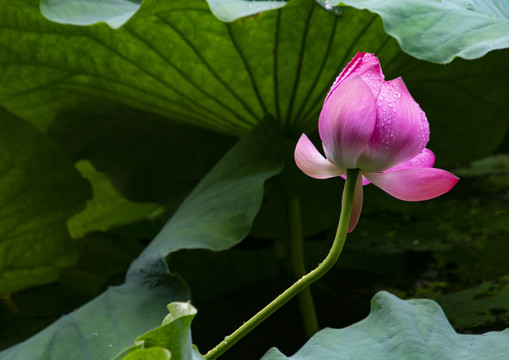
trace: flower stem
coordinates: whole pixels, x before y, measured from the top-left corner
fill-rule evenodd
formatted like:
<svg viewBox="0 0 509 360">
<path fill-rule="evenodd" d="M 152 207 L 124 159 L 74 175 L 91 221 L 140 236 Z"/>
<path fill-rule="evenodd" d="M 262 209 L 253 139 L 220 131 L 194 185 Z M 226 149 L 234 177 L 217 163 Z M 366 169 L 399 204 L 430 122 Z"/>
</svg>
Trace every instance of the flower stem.
<svg viewBox="0 0 509 360">
<path fill-rule="evenodd" d="M 290 246 L 291 259 L 293 275 L 297 280 L 307 273 L 306 272 L 303 245 L 303 241 L 301 220 L 300 202 L 298 196 L 290 201 L 288 215 Z M 299 308 L 304 327 L 305 333 L 308 338 L 315 334 L 319 329 L 314 303 L 310 287 L 305 287 L 298 295 Z"/>
<path fill-rule="evenodd" d="M 264 308 L 236 330 L 223 341 L 205 355 L 205 359 L 209 360 L 216 359 L 267 318 L 301 291 L 320 278 L 332 268 L 341 254 L 346 238 L 353 201 L 356 181 L 359 171 L 358 169 L 348 169 L 339 222 L 335 238 L 332 246 L 327 256 L 321 264 L 316 268 L 307 274 L 303 276 Z"/>
</svg>

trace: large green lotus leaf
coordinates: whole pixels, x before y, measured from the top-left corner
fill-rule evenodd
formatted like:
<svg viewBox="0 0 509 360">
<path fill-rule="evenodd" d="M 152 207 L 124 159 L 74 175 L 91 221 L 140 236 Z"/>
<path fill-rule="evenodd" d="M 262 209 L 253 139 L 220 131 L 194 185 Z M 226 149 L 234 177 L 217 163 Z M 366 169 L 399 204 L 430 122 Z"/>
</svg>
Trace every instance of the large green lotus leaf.
<svg viewBox="0 0 509 360">
<path fill-rule="evenodd" d="M 164 308 L 169 301 L 186 301 L 189 297 L 188 287 L 179 278 L 159 273 L 149 280 L 132 281 L 123 285 L 110 288 L 105 292 L 77 310 L 61 318 L 51 325 L 28 340 L 0 352 L 0 359 L 39 359 L 43 360 L 64 359 L 107 359 L 111 358 L 124 348 L 130 345 L 138 335 L 158 325 L 167 312 Z"/>
<path fill-rule="evenodd" d="M 107 176 L 95 169 L 91 163 L 86 160 L 83 160 L 76 163 L 76 167 L 80 172 L 91 184 L 93 192 L 93 199 L 87 202 L 85 209 L 68 220 L 67 226 L 71 235 L 75 238 L 81 237 L 87 233 L 95 231 L 105 231 L 112 228 L 117 227 L 146 219 L 150 219 L 161 215 L 164 210 L 160 205 L 151 203 L 137 203 L 128 201 L 118 193 Z"/>
<path fill-rule="evenodd" d="M 442 359 L 469 360 L 489 358 L 495 360 L 501 360 L 506 359 L 509 348 L 509 329 L 502 332 L 491 332 L 480 335 L 464 335 L 456 333 L 448 321 L 438 304 L 431 300 L 424 299 L 402 300 L 386 292 L 378 292 L 372 300 L 372 309 L 370 315 L 365 319 L 344 329 L 324 329 L 311 338 L 294 356 L 287 357 L 276 349 L 272 349 L 261 359 L 268 360 L 290 359 L 294 360 L 315 359 L 371 359 L 375 360 L 398 359 L 412 359 L 417 360 Z"/>
<path fill-rule="evenodd" d="M 504 0 L 482 0 L 467 2 L 455 0 L 446 0 L 438 2 L 432 2 L 424 0 L 399 1 L 365 0 L 316 0 L 327 10 L 341 14 L 343 9 L 338 5 L 349 6 L 359 9 L 367 9 L 383 17 L 386 32 L 397 39 L 403 50 L 414 57 L 434 62 L 447 63 L 458 57 L 472 59 L 481 57 L 490 51 L 509 47 L 509 35 L 507 31 L 509 24 L 509 4 Z M 76 0 L 69 1 L 55 0 L 41 0 L 41 12 L 49 19 L 56 22 L 80 25 L 88 25 L 103 21 L 113 28 L 118 28 L 131 18 L 141 6 L 141 1 L 117 0 L 104 1 Z M 279 8 L 286 5 L 286 1 L 216 0 L 208 0 L 211 12 L 224 21 L 231 21 L 260 12 Z M 152 12 L 148 8 L 149 1 L 145 1 L 136 17 L 140 17 Z M 159 1 L 157 5 L 161 10 L 169 8 L 164 1 Z"/>
<path fill-rule="evenodd" d="M 374 0 L 326 0 L 331 6 L 339 4 L 352 6 L 359 9 L 367 9 L 378 14 L 383 18 L 385 30 L 397 39 L 403 51 L 417 58 L 438 63 L 448 63 L 456 57 L 461 57 L 467 59 L 476 59 L 493 50 L 509 48 L 509 3 L 505 0 L 478 0 L 470 1 L 448 0 L 435 1 L 421 0 L 398 1 Z"/>
<path fill-rule="evenodd" d="M 378 15 L 345 7 L 341 16 L 327 11 L 311 0 L 297 0 L 278 10 L 269 11 L 230 23 L 223 23 L 211 13 L 205 0 L 167 2 L 164 7 L 149 1 L 144 6 L 147 15 L 134 18 L 118 30 L 113 30 L 104 24 L 82 27 L 57 24 L 49 21 L 40 14 L 36 0 L 1 0 L 0 45 L 4 50 L 0 54 L 0 104 L 46 132 L 62 109 L 93 107 L 95 102 L 108 101 L 159 116 L 163 122 L 182 122 L 236 136 L 243 135 L 268 114 L 283 126 L 288 136 L 295 139 L 303 132 L 314 131 L 323 100 L 335 77 L 358 50 L 371 51 L 379 55 L 388 79 L 402 75 L 411 92 L 426 112 L 431 123 L 432 139 L 441 140 L 440 154 L 458 154 L 464 158 L 489 154 L 502 138 L 507 128 L 507 100 L 500 100 L 507 91 L 507 52 L 493 52 L 490 58 L 444 67 L 421 62 L 404 55 L 395 41 L 385 31 Z M 480 134 L 484 140 L 476 140 L 474 151 L 471 140 Z"/>
<path fill-rule="evenodd" d="M 76 258 L 75 250 L 66 228 L 66 220 L 82 208 L 86 199 L 90 197 L 90 186 L 79 174 L 70 160 L 62 155 L 56 144 L 29 124 L 0 108 L 0 294 L 6 294 L 20 290 L 30 286 L 48 283 L 55 280 L 63 270 L 72 265 Z"/>
<path fill-rule="evenodd" d="M 83 307 L 63 318 L 30 339 L 0 353 L 0 359 L 87 359 L 110 358 L 131 344 L 138 335 L 158 326 L 165 315 L 165 307 L 168 302 L 188 300 L 189 290 L 178 277 L 170 275 L 165 259 L 173 251 L 186 248 L 225 249 L 241 241 L 249 231 L 252 222 L 263 198 L 263 185 L 266 180 L 282 170 L 281 151 L 277 145 L 280 141 L 278 132 L 266 121 L 264 126 L 260 126 L 238 142 L 200 183 L 177 211 L 160 233 L 131 266 L 125 284 L 110 289 Z"/>
<path fill-rule="evenodd" d="M 154 12 L 154 6 L 161 10 L 172 9 L 184 6 L 187 1 L 144 1 L 144 7 L 137 13 L 142 4 L 141 0 L 110 0 L 106 1 L 94 0 L 41 0 L 40 4 L 40 8 L 43 15 L 52 21 L 65 24 L 84 25 L 89 25 L 101 22 L 105 22 L 111 27 L 115 29 L 123 25 L 128 21 L 136 14 L 137 18 Z M 259 1 L 253 0 L 207 0 L 211 11 L 220 19 L 224 21 L 230 21 L 238 19 L 238 18 L 281 7 L 285 5 L 286 1 L 276 0 Z M 146 11 L 147 7 L 151 7 L 150 11 Z"/>
</svg>

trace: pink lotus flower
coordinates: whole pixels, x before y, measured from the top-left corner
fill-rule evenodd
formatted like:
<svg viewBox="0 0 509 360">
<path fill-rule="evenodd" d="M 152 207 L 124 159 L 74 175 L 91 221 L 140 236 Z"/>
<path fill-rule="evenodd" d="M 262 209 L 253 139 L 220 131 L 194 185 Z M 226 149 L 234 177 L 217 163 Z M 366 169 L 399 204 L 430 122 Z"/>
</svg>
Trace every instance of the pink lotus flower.
<svg viewBox="0 0 509 360">
<path fill-rule="evenodd" d="M 394 197 L 406 201 L 422 201 L 437 197 L 449 191 L 459 180 L 456 176 L 444 170 L 432 168 L 435 158 L 433 153 L 425 147 L 429 140 L 429 125 L 425 115 L 408 91 L 401 77 L 390 81 L 385 81 L 378 59 L 373 55 L 368 53 L 358 53 L 336 79 L 325 100 L 319 119 L 318 128 L 326 158 L 320 153 L 304 133 L 297 143 L 294 156 L 297 165 L 304 173 L 313 178 L 322 179 L 338 176 L 346 177 L 346 169 L 361 169 L 357 181 L 348 233 L 352 231 L 358 222 L 362 207 L 363 197 L 363 186 L 372 183 Z"/>
</svg>

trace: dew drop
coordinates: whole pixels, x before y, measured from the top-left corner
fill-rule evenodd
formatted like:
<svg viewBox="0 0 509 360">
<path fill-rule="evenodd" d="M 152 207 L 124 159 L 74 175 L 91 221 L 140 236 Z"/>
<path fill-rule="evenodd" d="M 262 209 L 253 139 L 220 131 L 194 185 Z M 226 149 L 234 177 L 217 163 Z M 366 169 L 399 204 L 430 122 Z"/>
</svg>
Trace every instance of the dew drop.
<svg viewBox="0 0 509 360">
<path fill-rule="evenodd" d="M 111 348 L 112 348 L 112 344 L 109 344 L 108 347 Z"/>
<path fill-rule="evenodd" d="M 98 333 L 96 332 L 94 332 L 94 336 L 98 336 Z"/>
<path fill-rule="evenodd" d="M 417 239 L 415 239 L 412 241 L 413 245 L 418 245 L 419 244 L 419 240 Z"/>
</svg>

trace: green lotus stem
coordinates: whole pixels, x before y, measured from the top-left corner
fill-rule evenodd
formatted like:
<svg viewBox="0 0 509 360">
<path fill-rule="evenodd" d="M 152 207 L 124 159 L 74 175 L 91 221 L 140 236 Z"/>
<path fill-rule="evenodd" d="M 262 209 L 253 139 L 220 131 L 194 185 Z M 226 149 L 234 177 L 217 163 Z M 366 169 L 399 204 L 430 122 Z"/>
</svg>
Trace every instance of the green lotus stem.
<svg viewBox="0 0 509 360">
<path fill-rule="evenodd" d="M 292 269 L 294 277 L 298 279 L 307 273 L 305 266 L 305 261 L 303 247 L 303 241 L 301 219 L 300 201 L 298 197 L 290 200 L 288 212 L 288 219 L 289 227 L 288 231 L 290 240 L 290 249 Z M 319 326 L 313 299 L 310 287 L 305 287 L 298 295 L 299 308 L 304 327 L 305 333 L 308 338 L 315 334 L 319 330 Z"/>
<path fill-rule="evenodd" d="M 316 268 L 298 280 L 291 286 L 239 328 L 205 355 L 205 359 L 209 360 L 216 359 L 272 314 L 296 295 L 320 278 L 332 268 L 341 254 L 346 238 L 354 196 L 356 180 L 359 173 L 359 169 L 348 169 L 339 222 L 335 238 L 329 253 L 322 263 Z"/>
</svg>

